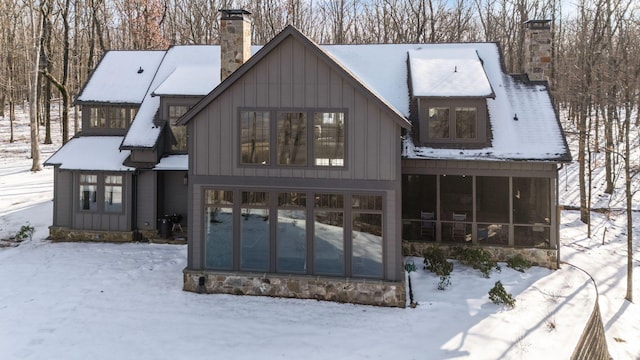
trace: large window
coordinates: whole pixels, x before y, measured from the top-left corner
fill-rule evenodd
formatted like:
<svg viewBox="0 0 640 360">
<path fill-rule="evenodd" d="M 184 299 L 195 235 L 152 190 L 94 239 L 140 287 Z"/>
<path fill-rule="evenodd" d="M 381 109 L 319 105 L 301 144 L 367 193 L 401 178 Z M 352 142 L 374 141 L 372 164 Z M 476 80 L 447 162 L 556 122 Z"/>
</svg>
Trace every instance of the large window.
<svg viewBox="0 0 640 360">
<path fill-rule="evenodd" d="M 84 211 L 98 212 L 102 211 L 106 213 L 119 213 L 123 212 L 123 175 L 108 175 L 86 174 L 80 174 L 79 179 L 79 210 Z"/>
<path fill-rule="evenodd" d="M 89 128 L 102 129 L 126 129 L 127 127 L 135 116 L 136 112 L 136 108 L 132 107 L 125 107 L 112 106 L 108 107 L 91 107 L 89 111 Z"/>
<path fill-rule="evenodd" d="M 430 107 L 428 110 L 428 138 L 434 140 L 445 140 L 462 139 L 471 140 L 477 138 L 477 107 Z"/>
<path fill-rule="evenodd" d="M 205 207 L 204 211 L 205 219 L 204 227 L 205 245 L 205 266 L 209 268 L 218 269 L 231 269 L 233 265 L 233 204 L 233 192 L 220 190 L 207 190 L 205 193 Z"/>
<path fill-rule="evenodd" d="M 189 110 L 189 107 L 184 105 L 170 105 L 168 111 L 169 109 L 169 121 L 171 132 L 173 136 L 171 143 L 171 152 L 187 152 L 187 141 L 186 126 L 181 126 L 175 125 L 176 121 L 184 114 Z"/>
<path fill-rule="evenodd" d="M 265 111 L 242 111 L 240 114 L 240 144 L 241 148 L 240 155 L 240 162 L 243 164 L 257 164 L 268 165 L 270 161 L 270 113 Z"/>
<path fill-rule="evenodd" d="M 306 253 L 307 249 L 306 238 L 306 193 L 297 192 L 278 193 L 278 198 L 276 240 L 277 264 L 277 272 L 296 273 L 305 273 L 307 269 Z"/>
<path fill-rule="evenodd" d="M 382 212 L 382 197 L 373 195 L 353 195 L 352 200 L 352 274 L 356 276 L 373 277 L 382 277 L 383 271 L 382 262 L 383 252 L 382 223 L 383 219 Z"/>
<path fill-rule="evenodd" d="M 270 226 L 269 209 L 269 193 L 265 192 L 242 192 L 242 201 L 241 208 L 242 220 L 240 223 L 241 232 L 240 237 L 241 250 L 240 255 L 240 266 L 241 270 L 250 271 L 261 271 L 265 272 L 269 270 L 269 230 Z"/>
<path fill-rule="evenodd" d="M 248 110 L 239 112 L 240 152 L 240 163 L 244 165 L 256 165 L 332 167 L 345 167 L 345 152 L 346 124 L 345 113 L 341 111 L 283 111 L 271 110 L 256 111 Z"/>
<path fill-rule="evenodd" d="M 297 191 L 254 191 L 209 189 L 204 191 L 204 253 L 205 267 L 209 269 L 230 270 L 265 273 L 270 272 L 293 274 L 384 278 L 384 239 L 383 235 L 384 213 L 383 196 L 371 194 L 325 193 Z"/>
</svg>

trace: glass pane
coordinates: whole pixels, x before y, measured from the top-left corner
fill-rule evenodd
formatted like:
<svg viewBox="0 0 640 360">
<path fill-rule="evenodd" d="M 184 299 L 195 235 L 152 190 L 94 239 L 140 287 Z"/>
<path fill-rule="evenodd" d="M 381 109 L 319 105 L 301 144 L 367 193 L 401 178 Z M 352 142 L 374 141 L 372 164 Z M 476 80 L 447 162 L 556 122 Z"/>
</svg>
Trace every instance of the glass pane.
<svg viewBox="0 0 640 360">
<path fill-rule="evenodd" d="M 307 165 L 307 134 L 306 113 L 298 112 L 278 112 L 277 132 L 277 143 L 278 165 Z"/>
<path fill-rule="evenodd" d="M 110 128 L 119 129 L 124 129 L 126 126 L 126 108 L 109 108 L 109 124 Z"/>
<path fill-rule="evenodd" d="M 240 267 L 242 270 L 255 271 L 269 271 L 269 210 L 265 209 L 256 209 L 242 208 L 241 235 Z"/>
<path fill-rule="evenodd" d="M 97 210 L 97 185 L 80 184 L 80 192 L 79 196 L 80 200 L 80 204 L 79 205 L 81 210 L 93 211 Z"/>
<path fill-rule="evenodd" d="M 456 107 L 456 138 L 463 139 L 476 139 L 476 107 Z"/>
<path fill-rule="evenodd" d="M 169 106 L 169 115 L 170 125 L 174 125 L 177 120 L 184 114 L 189 110 L 189 107 L 184 105 L 173 105 Z"/>
<path fill-rule="evenodd" d="M 476 199 L 477 213 L 476 217 L 479 222 L 490 222 L 509 223 L 509 177 L 486 177 L 478 176 L 476 179 Z"/>
<path fill-rule="evenodd" d="M 105 113 L 105 109 L 101 107 L 97 107 L 96 109 L 95 107 L 90 109 L 90 127 L 95 128 L 102 128 L 106 127 Z"/>
<path fill-rule="evenodd" d="M 381 277 L 383 273 L 382 258 L 382 214 L 361 214 L 353 214 L 352 235 L 352 244 L 353 248 L 352 263 L 352 272 L 354 276 Z"/>
<path fill-rule="evenodd" d="M 306 193 L 290 192 L 292 193 L 282 193 L 278 194 L 278 207 L 306 207 Z"/>
<path fill-rule="evenodd" d="M 122 203 L 123 196 L 122 195 L 122 185 L 105 185 L 105 205 L 104 207 L 106 212 L 121 212 L 123 208 Z"/>
<path fill-rule="evenodd" d="M 428 128 L 429 138 L 434 139 L 449 139 L 449 107 L 436 107 L 434 108 L 429 108 Z"/>
<path fill-rule="evenodd" d="M 339 208 L 343 208 L 344 203 L 344 199 L 343 195 L 339 194 L 315 194 L 315 208 L 332 208 L 336 209 Z"/>
<path fill-rule="evenodd" d="M 215 205 L 225 205 L 229 206 L 233 204 L 233 191 L 217 190 L 207 190 L 205 193 L 205 200 L 206 204 Z"/>
<path fill-rule="evenodd" d="M 550 180 L 547 178 L 513 178 L 513 201 L 514 223 L 521 224 L 550 224 L 551 205 L 550 202 L 551 195 L 550 190 Z"/>
<path fill-rule="evenodd" d="M 205 222 L 204 226 L 205 242 L 205 267 L 209 268 L 224 269 L 231 269 L 233 264 L 233 208 L 205 207 Z"/>
<path fill-rule="evenodd" d="M 240 139 L 241 145 L 241 163 L 246 164 L 269 164 L 270 136 L 270 125 L 269 112 L 249 112 L 245 111 L 241 113 Z"/>
<path fill-rule="evenodd" d="M 315 165 L 320 166 L 344 166 L 344 113 L 338 112 L 333 113 L 314 113 L 314 155 Z"/>
<path fill-rule="evenodd" d="M 344 275 L 344 247 L 343 212 L 316 211 L 314 215 L 314 274 L 337 275 Z"/>
<path fill-rule="evenodd" d="M 306 221 L 305 210 L 300 210 L 278 209 L 278 219 L 276 236 L 277 244 L 277 272 L 294 273 L 306 273 Z"/>
<path fill-rule="evenodd" d="M 376 195 L 352 195 L 352 209 L 371 210 L 382 210 L 382 196 Z"/>
<path fill-rule="evenodd" d="M 177 126 L 171 125 L 170 128 L 172 132 L 174 141 L 171 145 L 171 151 L 178 152 L 187 152 L 187 132 L 185 126 Z"/>
</svg>

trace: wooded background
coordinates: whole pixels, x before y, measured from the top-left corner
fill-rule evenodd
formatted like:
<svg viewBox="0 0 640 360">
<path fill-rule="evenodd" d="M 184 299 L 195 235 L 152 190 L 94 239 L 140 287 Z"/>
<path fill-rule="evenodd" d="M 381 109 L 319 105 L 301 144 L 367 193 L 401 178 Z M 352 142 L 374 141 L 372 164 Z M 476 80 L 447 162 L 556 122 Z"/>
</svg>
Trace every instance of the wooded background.
<svg viewBox="0 0 640 360">
<path fill-rule="evenodd" d="M 549 19 L 552 25 L 553 67 L 550 82 L 553 97 L 568 136 L 578 139 L 579 149 L 573 155 L 580 163 L 581 220 L 588 223 L 591 200 L 591 153 L 604 153 L 607 178 L 607 192 L 613 192 L 616 178 L 625 178 L 629 203 L 633 196 L 631 182 L 638 169 L 640 160 L 630 159 L 630 133 L 639 129 L 640 121 L 637 110 L 640 104 L 640 3 L 636 0 L 457 0 L 267 0 L 245 1 L 191 0 L 1 0 L 0 8 L 0 121 L 13 121 L 15 106 L 25 106 L 33 97 L 37 106 L 31 107 L 33 171 L 40 169 L 38 142 L 51 143 L 50 120 L 51 99 L 62 99 L 61 121 L 63 142 L 79 130 L 78 121 L 69 124 L 69 119 L 79 119 L 71 102 L 107 49 L 164 49 L 173 44 L 214 44 L 218 43 L 219 9 L 244 8 L 253 14 L 253 44 L 264 44 L 288 24 L 292 24 L 319 44 L 474 42 L 498 42 L 503 49 L 505 69 L 510 73 L 522 73 L 524 33 L 522 24 L 528 20 Z M 12 134 L 1 142 L 14 140 Z M 70 116 L 68 111 L 75 111 L 76 116 Z"/>
</svg>

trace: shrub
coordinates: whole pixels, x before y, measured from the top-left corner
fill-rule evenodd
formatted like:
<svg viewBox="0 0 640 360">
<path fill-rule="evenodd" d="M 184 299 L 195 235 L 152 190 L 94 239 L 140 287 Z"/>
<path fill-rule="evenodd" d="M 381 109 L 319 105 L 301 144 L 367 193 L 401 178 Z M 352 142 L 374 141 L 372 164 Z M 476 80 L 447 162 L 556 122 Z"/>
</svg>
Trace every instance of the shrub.
<svg viewBox="0 0 640 360">
<path fill-rule="evenodd" d="M 494 286 L 489 292 L 489 298 L 493 303 L 498 305 L 503 304 L 510 308 L 514 308 L 516 300 L 512 296 L 512 295 L 507 292 L 501 282 L 497 281 Z"/>
<path fill-rule="evenodd" d="M 453 263 L 448 261 L 447 260 L 441 248 L 435 246 L 431 246 L 423 250 L 424 262 L 424 269 L 429 270 L 440 276 L 449 276 L 453 269 Z"/>
<path fill-rule="evenodd" d="M 489 278 L 492 269 L 501 270 L 500 266 L 498 265 L 496 261 L 492 259 L 491 253 L 484 249 L 477 247 L 454 247 L 453 250 L 454 257 L 459 260 L 462 264 L 473 267 L 475 269 L 479 270 L 485 278 Z"/>
<path fill-rule="evenodd" d="M 508 267 L 521 272 L 524 272 L 532 266 L 531 262 L 523 257 L 523 256 L 519 254 L 509 259 L 508 258 L 507 265 Z"/>
<path fill-rule="evenodd" d="M 22 241 L 28 238 L 30 241 L 35 231 L 34 227 L 27 223 L 27 224 L 22 226 L 15 236 L 16 241 Z"/>
<path fill-rule="evenodd" d="M 449 286 L 451 285 L 450 276 L 448 275 L 444 276 L 440 276 L 440 280 L 437 286 L 438 290 L 444 290 Z"/>
</svg>

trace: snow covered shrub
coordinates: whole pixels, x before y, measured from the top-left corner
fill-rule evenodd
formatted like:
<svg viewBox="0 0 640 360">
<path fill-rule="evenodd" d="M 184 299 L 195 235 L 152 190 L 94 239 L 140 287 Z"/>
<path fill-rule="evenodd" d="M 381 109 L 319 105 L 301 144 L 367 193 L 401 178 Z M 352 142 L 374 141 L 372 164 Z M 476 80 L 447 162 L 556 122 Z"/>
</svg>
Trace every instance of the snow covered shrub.
<svg viewBox="0 0 640 360">
<path fill-rule="evenodd" d="M 453 263 L 448 261 L 447 260 L 442 249 L 436 246 L 432 246 L 427 248 L 423 250 L 424 264 L 424 269 L 429 270 L 440 276 L 449 276 L 453 269 Z"/>
<path fill-rule="evenodd" d="M 15 240 L 20 241 L 22 241 L 28 238 L 30 241 L 35 231 L 34 227 L 27 223 L 27 224 L 22 226 L 15 236 Z"/>
<path fill-rule="evenodd" d="M 489 278 L 491 272 L 494 268 L 498 271 L 502 270 L 495 260 L 493 260 L 491 255 L 488 251 L 478 247 L 453 247 L 453 253 L 455 258 L 465 265 L 470 266 L 480 271 L 485 278 Z"/>
<path fill-rule="evenodd" d="M 523 257 L 523 256 L 519 254 L 507 260 L 507 265 L 510 269 L 511 268 L 520 272 L 524 272 L 532 266 L 531 262 Z"/>
<path fill-rule="evenodd" d="M 489 292 L 489 298 L 493 303 L 498 305 L 503 304 L 510 308 L 514 308 L 516 300 L 512 296 L 512 295 L 507 292 L 501 282 L 502 281 L 497 281 L 494 286 Z"/>
<path fill-rule="evenodd" d="M 444 290 L 449 286 L 451 285 L 450 276 L 451 275 L 448 275 L 444 276 L 440 276 L 440 280 L 437 286 L 438 290 Z"/>
</svg>

